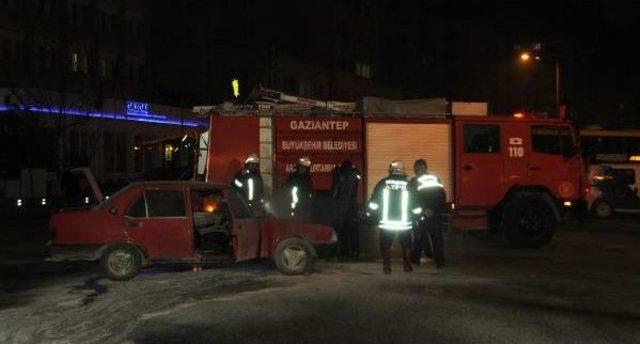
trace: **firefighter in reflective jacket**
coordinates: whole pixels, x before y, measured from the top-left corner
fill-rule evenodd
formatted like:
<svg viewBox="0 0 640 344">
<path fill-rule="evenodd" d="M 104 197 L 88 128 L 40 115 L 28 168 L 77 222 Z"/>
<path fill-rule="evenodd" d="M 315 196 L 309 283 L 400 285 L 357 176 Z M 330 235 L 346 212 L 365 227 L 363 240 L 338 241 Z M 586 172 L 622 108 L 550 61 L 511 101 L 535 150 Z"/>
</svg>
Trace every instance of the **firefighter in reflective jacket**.
<svg viewBox="0 0 640 344">
<path fill-rule="evenodd" d="M 446 200 L 444 188 L 436 176 L 428 173 L 427 161 L 420 159 L 415 161 L 414 166 L 415 176 L 409 184 L 416 206 L 421 208 L 422 212 L 415 214 L 416 227 L 414 239 L 414 246 L 411 260 L 415 264 L 419 264 L 422 250 L 424 249 L 425 255 L 434 259 L 438 268 L 444 267 L 444 250 L 442 232 L 442 215 L 446 207 Z"/>
<path fill-rule="evenodd" d="M 287 178 L 284 188 L 288 194 L 289 205 L 291 216 L 303 219 L 308 219 L 309 215 L 309 211 L 313 190 L 312 180 L 310 174 L 311 160 L 307 157 L 301 157 L 298 160 L 293 172 Z"/>
<path fill-rule="evenodd" d="M 381 255 L 383 259 L 383 272 L 387 274 L 391 273 L 390 260 L 390 247 L 397 234 L 403 250 L 403 255 L 404 271 L 408 272 L 413 270 L 410 259 L 411 257 L 411 240 L 413 224 L 413 218 L 412 213 L 418 213 L 422 211 L 421 209 L 412 207 L 412 197 L 407 180 L 404 164 L 400 161 L 395 160 L 389 166 L 389 175 L 378 182 L 374 190 L 371 198 L 368 204 L 368 213 L 376 215 L 377 220 L 380 231 L 380 239 Z"/>
<path fill-rule="evenodd" d="M 242 170 L 238 171 L 234 176 L 231 187 L 238 191 L 252 207 L 261 205 L 263 201 L 263 181 L 259 169 L 259 157 L 255 154 L 249 154 L 245 160 L 245 165 Z"/>
</svg>

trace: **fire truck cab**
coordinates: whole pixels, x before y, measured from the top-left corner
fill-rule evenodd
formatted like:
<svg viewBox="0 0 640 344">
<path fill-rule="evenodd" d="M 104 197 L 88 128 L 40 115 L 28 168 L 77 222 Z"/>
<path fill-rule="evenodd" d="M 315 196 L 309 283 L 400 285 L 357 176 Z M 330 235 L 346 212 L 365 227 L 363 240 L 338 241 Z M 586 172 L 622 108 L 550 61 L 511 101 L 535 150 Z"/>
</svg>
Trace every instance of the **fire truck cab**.
<svg viewBox="0 0 640 344">
<path fill-rule="evenodd" d="M 576 132 L 569 122 L 556 119 L 539 119 L 520 116 L 516 117 L 459 117 L 454 120 L 455 152 L 454 156 L 455 190 L 451 225 L 455 228 L 466 229 L 481 229 L 483 234 L 502 232 L 508 240 L 519 246 L 538 247 L 549 241 L 553 235 L 555 223 L 563 219 L 566 209 L 577 206 L 584 195 L 584 166 L 578 147 Z"/>
</svg>

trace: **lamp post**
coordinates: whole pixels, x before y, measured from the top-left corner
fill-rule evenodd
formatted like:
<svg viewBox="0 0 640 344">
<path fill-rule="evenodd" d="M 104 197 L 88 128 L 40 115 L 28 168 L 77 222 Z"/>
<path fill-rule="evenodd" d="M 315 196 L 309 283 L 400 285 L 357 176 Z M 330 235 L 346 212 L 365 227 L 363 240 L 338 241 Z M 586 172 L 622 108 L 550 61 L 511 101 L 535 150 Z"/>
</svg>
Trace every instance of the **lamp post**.
<svg viewBox="0 0 640 344">
<path fill-rule="evenodd" d="M 555 63 L 555 96 L 556 108 L 559 108 L 560 104 L 560 64 L 557 60 Z M 519 59 L 521 63 L 525 64 L 529 63 L 533 59 L 536 61 L 540 61 L 541 57 L 537 55 L 533 55 L 526 51 L 525 51 L 520 54 Z"/>
</svg>

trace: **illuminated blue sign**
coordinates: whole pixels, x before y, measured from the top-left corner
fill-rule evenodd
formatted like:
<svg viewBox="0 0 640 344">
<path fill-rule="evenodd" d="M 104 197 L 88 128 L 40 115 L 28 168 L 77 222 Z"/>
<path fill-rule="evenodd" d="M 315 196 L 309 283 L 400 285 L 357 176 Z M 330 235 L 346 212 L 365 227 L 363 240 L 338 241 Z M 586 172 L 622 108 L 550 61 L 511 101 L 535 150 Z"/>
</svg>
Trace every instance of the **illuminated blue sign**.
<svg viewBox="0 0 640 344">
<path fill-rule="evenodd" d="M 56 115 L 63 114 L 69 116 L 90 117 L 102 119 L 122 120 L 170 125 L 195 127 L 206 126 L 204 122 L 184 120 L 182 119 L 172 119 L 165 115 L 148 113 L 145 115 L 140 113 L 136 114 L 131 114 L 128 112 L 121 114 L 98 111 L 91 111 L 68 108 L 62 109 L 55 107 L 47 107 L 35 105 L 19 106 L 9 106 L 0 104 L 0 112 L 17 110 L 18 111 L 27 111 L 36 113 L 40 113 L 44 115 Z"/>
<path fill-rule="evenodd" d="M 131 101 L 126 101 L 125 104 L 126 109 L 126 113 L 127 115 L 138 116 L 148 116 L 150 113 L 150 107 L 148 103 L 139 102 Z"/>
</svg>

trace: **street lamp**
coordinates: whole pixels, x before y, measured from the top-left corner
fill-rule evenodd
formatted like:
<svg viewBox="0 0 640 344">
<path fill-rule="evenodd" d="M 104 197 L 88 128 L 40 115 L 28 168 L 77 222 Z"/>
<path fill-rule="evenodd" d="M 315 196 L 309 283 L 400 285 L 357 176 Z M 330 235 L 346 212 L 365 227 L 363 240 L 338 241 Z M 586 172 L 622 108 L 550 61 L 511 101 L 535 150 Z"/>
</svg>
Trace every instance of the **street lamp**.
<svg viewBox="0 0 640 344">
<path fill-rule="evenodd" d="M 556 107 L 559 108 L 560 104 L 560 65 L 557 60 L 555 63 L 555 93 Z M 520 54 L 519 58 L 522 63 L 528 63 L 531 59 L 531 54 L 525 51 Z M 541 57 L 535 54 L 534 58 L 536 61 L 540 61 Z"/>
</svg>

